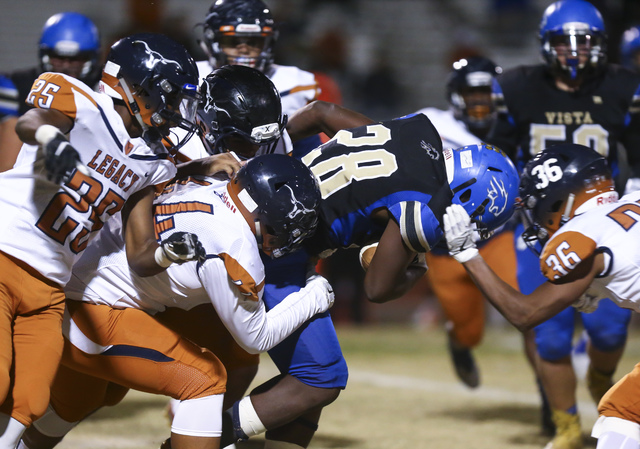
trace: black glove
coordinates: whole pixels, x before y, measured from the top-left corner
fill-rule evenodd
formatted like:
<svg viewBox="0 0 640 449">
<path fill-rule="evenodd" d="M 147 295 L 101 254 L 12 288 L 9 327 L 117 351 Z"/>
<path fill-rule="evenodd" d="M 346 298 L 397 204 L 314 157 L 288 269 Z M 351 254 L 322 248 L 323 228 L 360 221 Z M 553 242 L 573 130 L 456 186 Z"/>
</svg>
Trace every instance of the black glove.
<svg viewBox="0 0 640 449">
<path fill-rule="evenodd" d="M 62 132 L 52 125 L 41 125 L 36 132 L 36 140 L 43 146 L 45 157 L 45 168 L 47 172 L 47 179 L 59 184 L 68 182 L 76 168 L 85 174 L 89 176 L 89 171 L 81 162 L 79 154 L 76 150 L 69 142 Z"/>
<path fill-rule="evenodd" d="M 190 261 L 203 261 L 206 257 L 205 249 L 199 241 L 197 235 L 185 232 L 176 232 L 160 243 L 160 247 L 156 251 L 155 257 L 158 264 L 163 267 L 167 267 L 173 263 L 181 264 Z"/>
</svg>

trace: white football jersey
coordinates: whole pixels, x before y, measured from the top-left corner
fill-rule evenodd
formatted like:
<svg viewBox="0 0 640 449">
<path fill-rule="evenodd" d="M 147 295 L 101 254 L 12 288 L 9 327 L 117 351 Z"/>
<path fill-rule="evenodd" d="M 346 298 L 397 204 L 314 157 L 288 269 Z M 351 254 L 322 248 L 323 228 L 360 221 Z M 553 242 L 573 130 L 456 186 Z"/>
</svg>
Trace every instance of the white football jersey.
<svg viewBox="0 0 640 449">
<path fill-rule="evenodd" d="M 27 102 L 38 108 L 59 110 L 75 121 L 68 135 L 71 145 L 76 149 L 83 164 L 90 169 L 91 178 L 77 171 L 67 183 L 61 186 L 47 180 L 42 150 L 39 146 L 23 145 L 19 159 L 13 169 L 0 174 L 0 203 L 5 219 L 0 227 L 0 250 L 28 264 L 47 278 L 62 285 L 68 281 L 72 266 L 91 240 L 110 217 L 119 212 L 129 196 L 145 187 L 164 183 L 175 176 L 176 168 L 169 154 L 161 146 L 155 153 L 141 138 L 131 138 L 113 105 L 112 99 L 106 95 L 94 92 L 82 82 L 59 73 L 44 73 L 35 81 Z"/>
<path fill-rule="evenodd" d="M 284 66 L 275 64 L 271 64 L 267 75 L 274 84 L 281 97 L 282 107 L 282 113 L 290 116 L 300 108 L 317 99 L 320 92 L 320 89 L 313 73 L 306 71 L 294 66 Z M 197 64 L 201 81 L 214 70 L 209 61 L 198 61 Z"/>
<path fill-rule="evenodd" d="M 457 120 L 454 116 L 452 110 L 443 110 L 435 108 L 425 108 L 416 112 L 421 113 L 427 116 L 433 124 L 440 136 L 443 144 L 443 148 L 450 148 L 454 149 L 468 145 L 479 144 L 481 139 L 469 132 L 464 122 Z"/>
<path fill-rule="evenodd" d="M 544 247 L 540 258 L 542 272 L 551 281 L 555 281 L 567 275 L 584 259 L 597 252 L 602 252 L 605 256 L 605 270 L 593 281 L 581 302 L 595 305 L 599 299 L 609 297 L 620 306 L 640 312 L 640 224 L 640 192 L 633 192 L 616 202 L 599 205 L 571 219 L 556 232 Z"/>
<path fill-rule="evenodd" d="M 168 307 L 176 307 L 188 310 L 199 304 L 212 303 L 224 325 L 243 348 L 251 352 L 261 352 L 271 348 L 280 342 L 304 322 L 321 311 L 315 298 L 326 296 L 321 290 L 316 292 L 304 290 L 292 294 L 267 313 L 262 297 L 265 279 L 264 269 L 255 236 L 227 192 L 228 181 L 222 181 L 207 177 L 197 177 L 169 185 L 156 201 L 156 230 L 161 240 L 176 232 L 196 233 L 206 252 L 206 258 L 203 262 L 191 261 L 179 265 L 173 264 L 160 274 L 142 278 L 131 271 L 127 264 L 119 219 L 115 218 L 108 223 L 74 267 L 72 277 L 65 289 L 68 298 L 118 308 L 130 307 L 144 310 L 152 314 Z M 73 338 L 83 338 L 77 333 L 69 332 L 69 316 L 65 320 L 66 335 L 79 348 L 84 343 Z"/>
</svg>

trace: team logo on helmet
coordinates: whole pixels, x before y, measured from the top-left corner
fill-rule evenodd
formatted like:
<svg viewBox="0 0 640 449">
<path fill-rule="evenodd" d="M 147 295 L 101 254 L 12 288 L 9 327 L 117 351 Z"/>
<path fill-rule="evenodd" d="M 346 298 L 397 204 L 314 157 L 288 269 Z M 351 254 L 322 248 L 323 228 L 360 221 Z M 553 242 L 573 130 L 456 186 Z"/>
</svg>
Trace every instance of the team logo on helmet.
<svg viewBox="0 0 640 449">
<path fill-rule="evenodd" d="M 132 41 L 132 45 L 139 44 L 143 44 L 146 53 L 150 56 L 149 60 L 145 64 L 149 69 L 153 69 L 158 63 L 171 64 L 175 65 L 178 70 L 181 70 L 182 68 L 179 62 L 177 61 L 165 58 L 158 52 L 151 49 L 147 42 L 140 40 Z"/>
<path fill-rule="evenodd" d="M 308 215 L 315 215 L 316 213 L 315 209 L 309 209 L 305 207 L 303 203 L 296 198 L 293 189 L 288 185 L 284 185 L 289 190 L 291 197 L 291 202 L 293 206 L 289 213 L 287 213 L 287 218 L 294 222 L 300 218 L 304 217 Z M 294 237 L 298 237 L 295 234 Z"/>
<path fill-rule="evenodd" d="M 504 185 L 504 181 L 497 179 L 494 175 L 490 182 L 487 191 L 487 196 L 490 201 L 490 203 L 487 208 L 490 213 L 497 217 L 501 215 L 506 209 L 509 204 L 508 192 Z"/>
</svg>

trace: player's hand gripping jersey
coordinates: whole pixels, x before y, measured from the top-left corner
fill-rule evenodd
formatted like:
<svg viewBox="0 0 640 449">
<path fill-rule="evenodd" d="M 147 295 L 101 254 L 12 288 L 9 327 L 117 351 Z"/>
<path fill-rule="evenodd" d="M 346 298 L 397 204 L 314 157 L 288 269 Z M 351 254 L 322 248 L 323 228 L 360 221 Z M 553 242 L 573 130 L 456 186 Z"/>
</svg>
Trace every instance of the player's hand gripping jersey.
<svg viewBox="0 0 640 449">
<path fill-rule="evenodd" d="M 175 232 L 186 231 L 198 234 L 207 254 L 205 262 L 190 262 L 180 265 L 173 264 L 166 271 L 155 276 L 142 278 L 134 274 L 128 267 L 118 220 L 111 220 L 74 268 L 73 275 L 65 290 L 68 298 L 117 308 L 132 307 L 152 313 L 162 311 L 167 307 L 176 307 L 188 310 L 199 304 L 211 302 L 225 325 L 241 346 L 249 352 L 263 352 L 277 344 L 306 320 L 330 307 L 325 290 L 311 280 L 304 289 L 292 294 L 267 314 L 262 298 L 264 285 L 264 269 L 260 256 L 256 239 L 243 216 L 229 197 L 226 181 L 219 181 L 212 178 L 190 178 L 186 181 L 170 185 L 156 201 L 155 209 L 156 229 L 160 240 Z M 67 333 L 69 340 L 82 350 L 82 335 Z"/>
<path fill-rule="evenodd" d="M 452 195 L 445 168 L 445 156 L 438 133 L 426 116 L 418 114 L 397 119 L 338 132 L 329 142 L 312 151 L 302 159 L 319 179 L 322 197 L 318 230 L 308 243 L 311 253 L 316 254 L 339 248 L 360 247 L 380 239 L 387 223 L 376 222 L 372 215 L 376 210 L 387 209 L 398 224 L 404 243 L 414 251 L 423 253 L 428 251 L 443 237 L 441 222 L 446 206 L 451 204 Z"/>
<path fill-rule="evenodd" d="M 608 159 L 615 178 L 619 171 L 616 150 L 618 141 L 627 149 L 630 165 L 636 165 L 640 160 L 640 106 L 640 76 L 619 66 L 608 64 L 601 76 L 586 80 L 577 92 L 568 92 L 557 89 L 545 65 L 520 67 L 507 71 L 498 79 L 499 88 L 497 95 L 499 118 L 489 141 L 509 154 L 512 158 L 516 157 L 515 150 L 519 148 L 518 158 L 524 163 L 544 148 L 561 143 L 574 143 L 589 146 Z"/>
<path fill-rule="evenodd" d="M 540 257 L 541 268 L 544 275 L 552 282 L 558 281 L 571 274 L 578 264 L 596 253 L 605 253 L 605 269 L 592 283 L 586 292 L 573 306 L 587 312 L 595 310 L 600 299 L 610 298 L 620 306 L 640 312 L 640 306 L 640 226 L 636 225 L 640 217 L 640 192 L 634 192 L 615 202 L 616 194 L 612 191 L 611 205 L 603 205 L 590 210 L 582 215 L 575 216 L 559 229 L 546 244 Z"/>
<path fill-rule="evenodd" d="M 78 152 L 82 163 L 91 170 L 90 178 L 76 171 L 68 182 L 61 186 L 47 180 L 42 151 L 38 146 L 24 144 L 14 169 L 0 174 L 0 188 L 3 193 L 0 199 L 4 219 L 0 229 L 0 250 L 28 264 L 52 281 L 64 285 L 68 280 L 72 266 L 89 242 L 103 226 L 107 219 L 117 213 L 132 194 L 145 187 L 166 182 L 175 176 L 176 170 L 171 158 L 164 148 L 151 149 L 141 138 L 132 139 L 127 132 L 121 118 L 114 109 L 112 99 L 104 94 L 96 93 L 80 81 L 62 74 L 44 73 L 35 82 L 26 102 L 38 108 L 59 110 L 75 121 L 68 135 L 70 143 Z"/>
</svg>

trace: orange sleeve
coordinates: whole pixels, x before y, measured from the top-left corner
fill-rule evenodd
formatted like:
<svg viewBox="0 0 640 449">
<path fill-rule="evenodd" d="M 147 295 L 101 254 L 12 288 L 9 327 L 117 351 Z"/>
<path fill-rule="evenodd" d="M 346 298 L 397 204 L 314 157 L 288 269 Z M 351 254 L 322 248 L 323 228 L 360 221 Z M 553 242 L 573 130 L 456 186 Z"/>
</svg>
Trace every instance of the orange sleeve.
<svg viewBox="0 0 640 449">
<path fill-rule="evenodd" d="M 88 94 L 79 87 L 75 86 L 61 74 L 48 72 L 39 76 L 34 82 L 25 102 L 34 107 L 44 109 L 54 109 L 63 113 L 75 121 L 77 113 L 77 108 L 75 100 L 75 95 L 80 94 L 84 96 L 92 103 L 97 106 L 95 100 Z"/>
<path fill-rule="evenodd" d="M 217 255 L 223 260 L 228 274 L 232 281 L 238 288 L 243 295 L 247 298 L 255 301 L 259 301 L 259 292 L 264 288 L 264 281 L 257 284 L 253 278 L 236 259 L 227 254 L 222 253 Z"/>
</svg>

